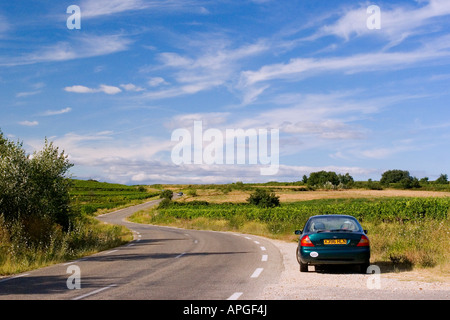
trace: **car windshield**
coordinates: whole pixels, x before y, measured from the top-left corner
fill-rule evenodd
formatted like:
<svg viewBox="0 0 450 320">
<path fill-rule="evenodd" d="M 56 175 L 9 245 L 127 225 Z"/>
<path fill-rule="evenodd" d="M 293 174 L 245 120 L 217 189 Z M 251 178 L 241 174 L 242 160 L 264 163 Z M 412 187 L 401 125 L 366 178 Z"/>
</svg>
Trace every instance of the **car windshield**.
<svg viewBox="0 0 450 320">
<path fill-rule="evenodd" d="M 361 232 L 362 229 L 358 222 L 354 218 L 341 216 L 328 216 L 326 217 L 314 217 L 309 220 L 308 224 L 305 228 L 307 232 L 352 232 L 357 231 Z"/>
</svg>

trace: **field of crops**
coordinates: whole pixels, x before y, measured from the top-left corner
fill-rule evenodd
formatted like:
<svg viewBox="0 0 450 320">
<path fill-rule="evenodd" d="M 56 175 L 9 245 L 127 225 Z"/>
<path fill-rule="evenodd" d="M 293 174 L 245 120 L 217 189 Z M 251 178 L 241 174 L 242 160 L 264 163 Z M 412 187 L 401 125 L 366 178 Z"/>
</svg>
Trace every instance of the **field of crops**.
<svg viewBox="0 0 450 320">
<path fill-rule="evenodd" d="M 91 214 L 95 212 L 99 209 L 110 209 L 119 207 L 128 204 L 133 203 L 158 196 L 160 191 L 141 186 L 130 186 L 103 182 L 99 182 L 94 180 L 72 180 L 72 185 L 70 193 L 71 197 L 71 202 L 74 209 L 86 214 Z"/>
<path fill-rule="evenodd" d="M 303 225 L 310 216 L 321 214 L 346 214 L 353 215 L 362 222 L 366 221 L 370 222 L 417 221 L 425 219 L 436 219 L 441 220 L 447 218 L 450 207 L 450 198 L 381 198 L 379 199 L 329 199 L 284 203 L 280 207 L 268 208 L 261 208 L 245 203 L 229 203 L 215 204 L 204 201 L 174 202 L 166 208 L 159 209 L 159 216 L 169 216 L 182 219 L 191 219 L 199 217 L 204 217 L 216 219 L 231 219 L 240 216 L 246 220 L 250 220 L 269 223 L 274 222 L 281 222 L 299 226 Z"/>
</svg>

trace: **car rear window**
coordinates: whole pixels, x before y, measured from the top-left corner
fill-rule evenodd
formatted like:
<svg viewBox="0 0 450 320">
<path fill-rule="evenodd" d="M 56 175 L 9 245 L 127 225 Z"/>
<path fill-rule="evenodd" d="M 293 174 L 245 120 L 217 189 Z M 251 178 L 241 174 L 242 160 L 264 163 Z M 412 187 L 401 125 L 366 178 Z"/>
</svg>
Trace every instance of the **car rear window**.
<svg viewBox="0 0 450 320">
<path fill-rule="evenodd" d="M 349 217 L 335 216 L 331 216 L 327 217 L 323 217 L 311 218 L 308 223 L 306 227 L 306 232 L 321 232 L 342 231 L 357 231 L 361 232 L 362 228 L 356 219 Z"/>
</svg>

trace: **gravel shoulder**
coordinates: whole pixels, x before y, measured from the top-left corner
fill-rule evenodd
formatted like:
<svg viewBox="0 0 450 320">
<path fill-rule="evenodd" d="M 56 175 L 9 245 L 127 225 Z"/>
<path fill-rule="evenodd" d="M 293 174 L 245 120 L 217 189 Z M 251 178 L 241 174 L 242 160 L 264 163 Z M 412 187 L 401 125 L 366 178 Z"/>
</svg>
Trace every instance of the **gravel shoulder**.
<svg viewBox="0 0 450 320">
<path fill-rule="evenodd" d="M 320 271 L 314 271 L 314 267 L 309 267 L 309 273 L 301 273 L 295 255 L 296 243 L 269 239 L 274 245 L 278 247 L 283 257 L 284 269 L 277 284 L 266 286 L 257 299 L 266 300 L 366 300 L 430 300 L 450 300 L 450 281 L 448 277 L 433 281 L 415 280 L 413 279 L 426 279 L 426 271 L 415 271 L 374 274 L 360 274 L 351 269 L 336 268 Z"/>
</svg>

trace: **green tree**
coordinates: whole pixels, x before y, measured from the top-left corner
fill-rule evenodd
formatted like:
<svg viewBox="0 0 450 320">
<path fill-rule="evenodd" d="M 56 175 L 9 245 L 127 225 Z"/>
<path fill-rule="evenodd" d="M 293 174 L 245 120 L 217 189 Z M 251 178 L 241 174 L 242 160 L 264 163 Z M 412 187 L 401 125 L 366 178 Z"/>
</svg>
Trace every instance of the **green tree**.
<svg viewBox="0 0 450 320">
<path fill-rule="evenodd" d="M 397 183 L 401 182 L 403 186 L 404 185 L 409 185 L 407 184 L 411 182 L 412 178 L 409 173 L 409 171 L 395 169 L 393 170 L 389 170 L 384 172 L 380 180 L 380 183 L 384 185 L 388 185 L 390 183 Z"/>
<path fill-rule="evenodd" d="M 58 148 L 54 146 L 52 142 L 49 143 L 46 138 L 44 147 L 42 150 L 35 152 L 29 162 L 30 172 L 31 202 L 33 207 L 33 211 L 38 212 L 42 215 L 50 216 L 53 221 L 61 225 L 66 229 L 69 225 L 71 213 L 70 210 L 70 198 L 69 194 L 70 188 L 70 181 L 66 175 L 69 169 L 73 166 L 68 160 L 64 152 L 59 152 Z"/>
<path fill-rule="evenodd" d="M 71 166 L 66 155 L 46 139 L 44 147 L 41 151 L 35 151 L 31 158 L 24 150 L 21 143 L 14 143 L 5 138 L 0 130 L 0 214 L 7 220 L 30 219 L 44 219 L 59 224 L 66 230 L 69 226 L 71 216 L 69 192 L 70 183 L 66 175 Z"/>
<path fill-rule="evenodd" d="M 442 174 L 439 176 L 440 177 L 436 179 L 435 183 L 440 184 L 448 184 L 448 178 L 447 174 Z"/>
<path fill-rule="evenodd" d="M 171 200 L 173 196 L 173 191 L 171 190 L 163 190 L 160 194 L 160 198 L 167 199 Z"/>
<path fill-rule="evenodd" d="M 266 189 L 260 188 L 258 188 L 251 194 L 247 200 L 250 204 L 253 204 L 258 206 L 261 207 L 267 208 L 272 207 L 276 207 L 280 205 L 279 197 L 274 194 L 276 193 L 270 192 Z"/>
</svg>

